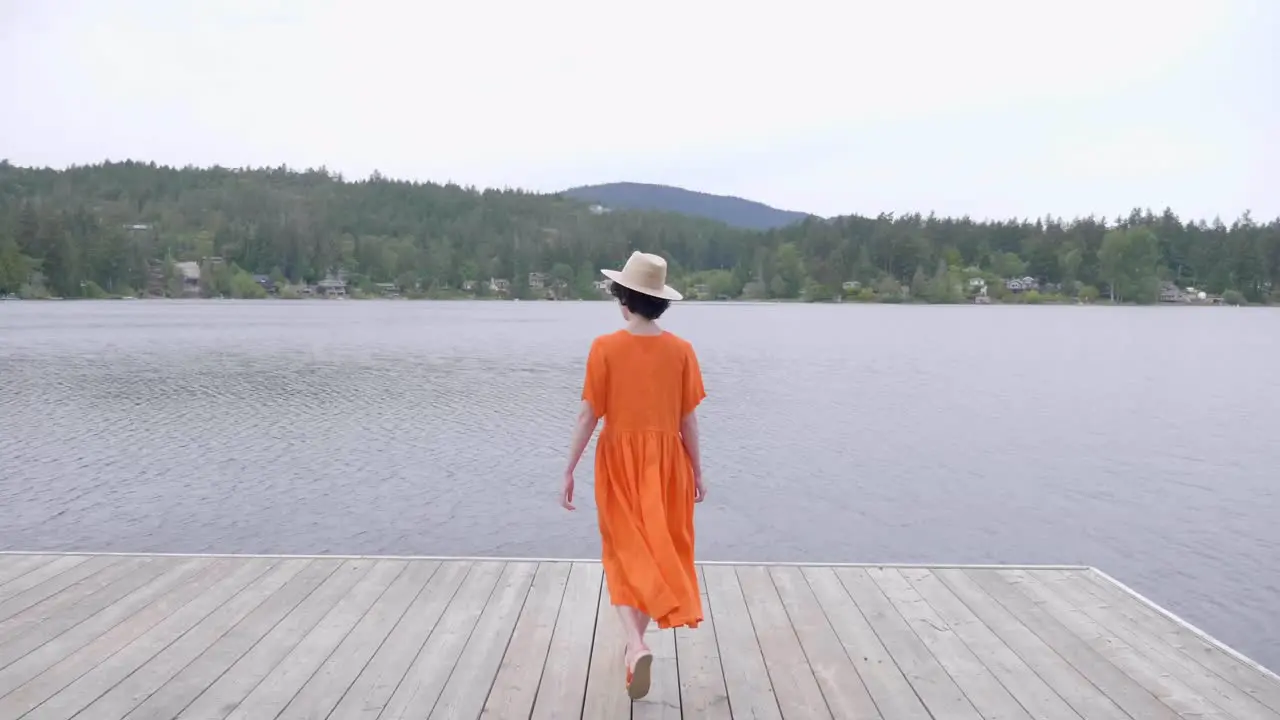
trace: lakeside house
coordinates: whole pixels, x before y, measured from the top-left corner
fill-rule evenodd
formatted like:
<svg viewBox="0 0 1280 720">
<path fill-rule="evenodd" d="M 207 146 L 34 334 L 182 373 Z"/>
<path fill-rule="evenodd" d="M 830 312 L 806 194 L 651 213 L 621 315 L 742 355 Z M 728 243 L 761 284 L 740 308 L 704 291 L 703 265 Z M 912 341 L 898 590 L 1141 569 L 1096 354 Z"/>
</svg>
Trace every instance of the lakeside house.
<svg viewBox="0 0 1280 720">
<path fill-rule="evenodd" d="M 270 295 L 274 295 L 277 293 L 278 289 L 275 282 L 269 275 L 255 274 L 253 277 L 254 281 L 266 292 Z"/>
<path fill-rule="evenodd" d="M 1015 293 L 1020 293 L 1040 290 L 1040 284 L 1034 277 L 1026 276 L 1027 277 L 1009 279 L 1005 281 L 1006 290 Z"/>
<path fill-rule="evenodd" d="M 511 289 L 511 284 L 509 279 L 499 278 L 490 278 L 489 285 L 489 290 L 493 293 L 503 295 L 509 294 Z"/>
<path fill-rule="evenodd" d="M 345 298 L 347 295 L 347 281 L 340 272 L 338 276 L 329 275 L 315 285 L 313 289 L 313 294 L 320 297 L 329 298 Z"/>
<path fill-rule="evenodd" d="M 862 283 L 858 281 L 846 281 L 842 283 L 842 290 L 847 293 L 852 293 L 860 291 L 862 287 Z"/>
<path fill-rule="evenodd" d="M 183 296 L 190 297 L 200 296 L 201 267 L 199 262 L 189 261 L 186 262 L 178 262 L 173 264 L 175 270 L 179 275 L 181 282 Z"/>
<path fill-rule="evenodd" d="M 528 286 L 530 290 L 542 290 L 547 287 L 550 277 L 548 274 L 540 272 L 530 272 L 528 275 Z"/>
</svg>

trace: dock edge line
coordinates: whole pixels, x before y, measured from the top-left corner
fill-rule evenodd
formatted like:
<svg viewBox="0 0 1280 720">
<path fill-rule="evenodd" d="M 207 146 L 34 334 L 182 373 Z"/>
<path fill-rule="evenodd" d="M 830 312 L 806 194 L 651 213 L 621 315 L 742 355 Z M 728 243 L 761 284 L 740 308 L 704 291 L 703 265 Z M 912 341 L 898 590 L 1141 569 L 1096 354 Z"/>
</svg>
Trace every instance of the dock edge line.
<svg viewBox="0 0 1280 720">
<path fill-rule="evenodd" d="M 1176 624 L 1191 632 L 1202 640 L 1236 660 L 1276 682 L 1280 682 L 1280 675 L 1243 654 L 1164 607 L 1105 572 L 1095 567 L 1089 567 L 1088 570 L 1104 580 L 1110 583 Z"/>
<path fill-rule="evenodd" d="M 164 553 L 139 551 L 133 552 L 53 551 L 0 550 L 0 556 L 56 556 L 215 558 L 314 559 L 354 560 L 379 560 L 479 562 L 585 563 L 600 564 L 600 558 L 572 558 L 477 556 L 387 555 L 232 553 Z M 1013 569 L 1080 571 L 1095 570 L 1088 565 L 1003 563 L 999 564 L 859 562 L 781 561 L 772 562 L 709 560 L 698 560 L 694 564 L 704 566 L 798 567 L 938 569 L 959 569 L 990 570 Z"/>
</svg>

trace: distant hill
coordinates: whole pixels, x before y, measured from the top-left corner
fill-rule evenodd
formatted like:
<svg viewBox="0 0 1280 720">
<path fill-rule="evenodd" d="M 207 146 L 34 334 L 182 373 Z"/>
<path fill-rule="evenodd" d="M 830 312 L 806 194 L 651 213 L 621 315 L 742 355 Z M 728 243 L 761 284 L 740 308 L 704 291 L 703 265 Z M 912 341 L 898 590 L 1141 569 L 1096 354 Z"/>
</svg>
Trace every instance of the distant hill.
<svg viewBox="0 0 1280 720">
<path fill-rule="evenodd" d="M 793 224 L 811 216 L 807 213 L 777 209 L 761 203 L 730 196 L 724 196 L 692 191 L 670 186 L 627 182 L 578 187 L 567 190 L 562 194 L 572 198 L 601 205 L 611 209 L 646 210 L 676 213 L 719 221 L 733 227 L 755 230 L 768 230 Z"/>
</svg>

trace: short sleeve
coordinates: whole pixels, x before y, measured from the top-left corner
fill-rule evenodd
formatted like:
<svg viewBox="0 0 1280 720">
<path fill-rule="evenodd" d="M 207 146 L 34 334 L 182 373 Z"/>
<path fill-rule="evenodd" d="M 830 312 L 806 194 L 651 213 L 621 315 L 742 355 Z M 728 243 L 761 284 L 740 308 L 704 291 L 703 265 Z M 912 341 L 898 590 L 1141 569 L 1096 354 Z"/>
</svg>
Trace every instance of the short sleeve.
<svg viewBox="0 0 1280 720">
<path fill-rule="evenodd" d="M 587 360 L 585 377 L 582 394 L 582 399 L 590 404 L 597 417 L 603 417 L 607 409 L 607 398 L 608 392 L 607 369 L 604 354 L 604 350 L 600 339 L 596 339 L 591 346 Z"/>
<path fill-rule="evenodd" d="M 686 352 L 683 374 L 682 405 L 682 417 L 694 411 L 706 396 L 700 366 L 696 354 L 690 345 Z"/>
</svg>

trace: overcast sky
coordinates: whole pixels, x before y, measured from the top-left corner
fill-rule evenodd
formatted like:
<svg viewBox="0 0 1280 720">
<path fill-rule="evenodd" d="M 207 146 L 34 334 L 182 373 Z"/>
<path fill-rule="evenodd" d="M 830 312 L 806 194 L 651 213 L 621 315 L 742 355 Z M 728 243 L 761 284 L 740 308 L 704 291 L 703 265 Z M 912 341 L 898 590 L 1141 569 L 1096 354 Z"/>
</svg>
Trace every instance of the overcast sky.
<svg viewBox="0 0 1280 720">
<path fill-rule="evenodd" d="M 991 217 L 1125 213 L 1133 206 L 1172 207 L 1183 216 L 1232 219 L 1247 207 L 1260 219 L 1280 216 L 1280 5 L 1276 0 L 900 0 L 791 0 L 751 4 L 742 0 L 422 0 L 0 0 L 0 157 L 22 165 L 62 165 L 132 158 L 169 164 L 325 166 L 357 177 L 376 169 L 389 176 L 552 191 L 583 184 L 625 180 L 667 183 L 824 215 L 916 211 Z"/>
</svg>

